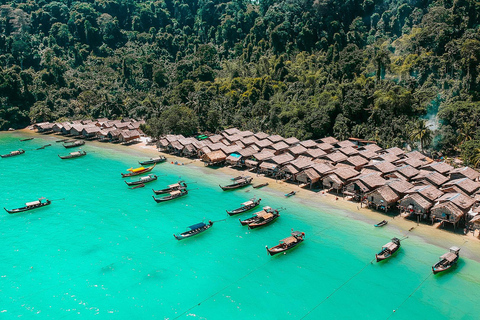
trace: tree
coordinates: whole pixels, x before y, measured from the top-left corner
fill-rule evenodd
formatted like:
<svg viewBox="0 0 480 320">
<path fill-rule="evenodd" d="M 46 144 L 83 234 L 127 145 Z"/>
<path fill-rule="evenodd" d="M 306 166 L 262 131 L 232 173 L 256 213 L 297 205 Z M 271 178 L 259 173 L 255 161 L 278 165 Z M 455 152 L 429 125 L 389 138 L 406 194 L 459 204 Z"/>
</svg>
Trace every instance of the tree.
<svg viewBox="0 0 480 320">
<path fill-rule="evenodd" d="M 411 141 L 415 143 L 416 142 L 420 142 L 420 150 L 424 151 L 424 147 L 429 144 L 432 140 L 432 132 L 430 129 L 431 125 L 427 125 L 427 120 L 418 119 L 420 120 L 415 121 L 413 125 L 412 125 L 410 137 Z"/>
</svg>

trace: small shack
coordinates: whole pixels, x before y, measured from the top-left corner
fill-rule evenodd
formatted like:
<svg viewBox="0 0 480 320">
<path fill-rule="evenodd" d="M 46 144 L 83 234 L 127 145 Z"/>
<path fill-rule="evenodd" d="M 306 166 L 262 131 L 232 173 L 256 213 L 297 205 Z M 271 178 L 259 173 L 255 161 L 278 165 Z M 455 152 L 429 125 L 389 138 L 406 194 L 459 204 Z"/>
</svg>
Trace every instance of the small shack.
<svg viewBox="0 0 480 320">
<path fill-rule="evenodd" d="M 222 163 L 226 160 L 227 157 L 223 151 L 219 150 L 215 151 L 213 151 L 202 156 L 202 160 L 205 164 L 207 166 L 214 165 L 218 165 Z"/>
</svg>

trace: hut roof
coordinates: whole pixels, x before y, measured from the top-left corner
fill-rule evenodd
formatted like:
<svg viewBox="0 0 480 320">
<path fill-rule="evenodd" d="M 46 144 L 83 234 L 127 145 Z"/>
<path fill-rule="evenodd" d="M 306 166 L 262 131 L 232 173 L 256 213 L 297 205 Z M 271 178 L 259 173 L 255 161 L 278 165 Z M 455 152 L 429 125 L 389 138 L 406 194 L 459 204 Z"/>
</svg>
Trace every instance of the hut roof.
<svg viewBox="0 0 480 320">
<path fill-rule="evenodd" d="M 256 137 L 252 136 L 248 137 L 246 137 L 242 139 L 241 138 L 241 142 L 245 145 L 248 145 L 255 144 L 259 141 L 258 140 Z"/>
<path fill-rule="evenodd" d="M 215 151 L 213 151 L 209 153 L 207 153 L 202 156 L 202 160 L 208 162 L 212 162 L 214 163 L 224 161 L 227 157 L 223 151 L 219 150 Z"/>
<path fill-rule="evenodd" d="M 359 175 L 360 173 L 357 171 L 348 167 L 337 167 L 333 172 L 343 180 L 348 180 Z"/>
<path fill-rule="evenodd" d="M 267 139 L 269 135 L 266 133 L 262 132 L 258 132 L 254 134 L 255 137 L 260 140 Z"/>
<path fill-rule="evenodd" d="M 413 151 L 411 152 L 410 152 L 406 154 L 405 154 L 407 158 L 423 160 L 427 157 L 418 151 Z"/>
<path fill-rule="evenodd" d="M 376 170 L 384 174 L 396 171 L 397 169 L 397 167 L 391 163 L 386 161 L 373 161 L 367 166 L 365 167 L 371 169 Z"/>
<path fill-rule="evenodd" d="M 472 168 L 468 167 L 460 167 L 462 168 L 457 168 L 450 171 L 450 174 L 455 175 L 462 175 L 472 180 L 475 180 L 479 178 L 480 177 L 480 173 Z"/>
<path fill-rule="evenodd" d="M 310 157 L 303 156 L 299 156 L 298 158 L 292 161 L 291 160 L 291 164 L 295 166 L 298 169 L 304 169 L 308 167 L 310 167 L 315 164 L 314 163 Z"/>
<path fill-rule="evenodd" d="M 239 135 L 246 138 L 247 137 L 255 136 L 254 135 L 254 133 L 248 130 L 244 131 L 242 131 L 238 132 Z"/>
<path fill-rule="evenodd" d="M 241 131 L 239 129 L 235 128 L 230 128 L 228 129 L 224 129 L 226 130 L 222 131 L 228 135 L 232 135 L 237 134 Z"/>
<path fill-rule="evenodd" d="M 312 149 L 306 149 L 306 150 L 305 154 L 313 158 L 317 158 L 326 155 L 326 151 L 325 153 L 323 150 L 315 148 L 310 148 Z"/>
<path fill-rule="evenodd" d="M 263 161 L 271 158 L 275 156 L 273 152 L 267 149 L 263 149 L 262 151 L 253 155 L 253 157 L 259 161 Z"/>
<path fill-rule="evenodd" d="M 336 184 L 340 186 L 342 186 L 344 185 L 344 181 L 338 176 L 334 173 L 330 173 L 322 178 L 322 180 L 326 180 L 327 179 L 332 181 Z"/>
<path fill-rule="evenodd" d="M 317 146 L 317 143 L 315 141 L 311 140 L 303 140 L 305 141 L 300 141 L 299 143 L 306 148 L 312 148 Z"/>
<path fill-rule="evenodd" d="M 403 198 L 401 199 L 401 203 L 406 200 L 411 199 L 418 205 L 425 210 L 427 210 L 431 207 L 433 206 L 433 202 L 432 202 L 425 198 L 419 193 L 413 193 L 407 195 Z"/>
<path fill-rule="evenodd" d="M 435 171 L 430 171 L 420 170 L 419 174 L 411 179 L 414 181 L 418 181 L 425 180 L 437 186 L 441 186 L 442 185 L 449 180 L 448 178 L 439 173 Z"/>
<path fill-rule="evenodd" d="M 417 185 L 406 191 L 407 194 L 412 194 L 417 193 L 421 195 L 425 198 L 431 201 L 435 200 L 443 195 L 443 194 L 444 193 L 434 186 L 430 184 L 426 185 Z"/>
<path fill-rule="evenodd" d="M 285 165 L 282 169 L 283 171 L 288 172 L 292 174 L 297 174 L 299 172 L 295 167 L 290 164 Z"/>
<path fill-rule="evenodd" d="M 354 147 L 356 147 L 356 145 L 352 142 L 348 140 L 344 140 L 344 141 L 337 142 L 334 144 L 341 148 Z"/>
<path fill-rule="evenodd" d="M 472 194 L 479 189 L 480 189 L 480 183 L 470 180 L 472 179 L 466 178 L 460 178 L 462 179 L 458 179 L 446 182 L 443 186 L 445 187 L 452 186 L 457 186 L 464 191 L 469 194 Z"/>
<path fill-rule="evenodd" d="M 326 137 L 319 140 L 322 141 L 324 143 L 332 144 L 332 145 L 338 142 L 338 140 L 332 137 Z"/>
<path fill-rule="evenodd" d="M 242 149 L 246 147 L 242 142 L 241 140 L 237 141 L 233 144 L 240 146 Z"/>
<path fill-rule="evenodd" d="M 263 162 L 259 165 L 259 169 L 260 168 L 267 170 L 274 170 L 276 169 L 278 165 L 274 163 L 268 162 Z"/>
<path fill-rule="evenodd" d="M 328 152 L 334 148 L 332 144 L 326 143 L 319 143 L 315 146 L 318 148 L 326 152 Z"/>
<path fill-rule="evenodd" d="M 397 169 L 398 172 L 405 177 L 409 179 L 417 175 L 420 171 L 409 165 L 405 165 L 398 168 Z"/>
<path fill-rule="evenodd" d="M 399 196 L 390 186 L 386 185 L 384 185 L 366 194 L 378 193 L 387 203 L 393 203 L 399 200 Z"/>
<path fill-rule="evenodd" d="M 281 141 L 279 142 L 278 142 L 270 146 L 270 148 L 272 148 L 277 151 L 284 150 L 288 148 L 289 146 L 285 142 Z"/>
<path fill-rule="evenodd" d="M 368 160 L 358 155 L 357 155 L 350 157 L 342 162 L 344 163 L 349 163 L 356 167 L 360 167 L 365 165 L 368 164 Z"/>
<path fill-rule="evenodd" d="M 369 144 L 367 145 L 366 145 L 362 147 L 363 149 L 368 151 L 377 152 L 382 150 L 383 149 L 376 144 Z"/>
<path fill-rule="evenodd" d="M 196 151 L 196 149 L 192 144 L 189 144 L 185 145 L 183 150 L 187 150 L 185 151 L 190 152 L 192 153 Z"/>
<path fill-rule="evenodd" d="M 275 156 L 268 160 L 268 162 L 272 162 L 276 164 L 281 165 L 291 161 L 295 159 L 294 158 L 291 154 L 287 153 L 286 153 L 279 155 Z"/>
<path fill-rule="evenodd" d="M 337 150 L 348 156 L 352 156 L 358 154 L 359 152 L 358 150 L 352 147 L 343 147 Z"/>
<path fill-rule="evenodd" d="M 176 149 L 177 150 L 181 150 L 183 149 L 183 145 L 178 141 L 172 141 L 170 144 L 172 148 Z"/>
<path fill-rule="evenodd" d="M 257 161 L 248 159 L 249 160 L 245 160 L 245 164 L 250 167 L 255 167 L 259 164 L 258 163 Z"/>
<path fill-rule="evenodd" d="M 458 187 L 459 186 L 454 185 L 453 186 L 443 187 L 439 189 L 445 193 L 461 193 L 467 196 L 471 196 L 468 194 L 463 190 Z"/>
<path fill-rule="evenodd" d="M 346 160 L 348 157 L 342 153 L 338 151 L 334 152 L 329 154 L 327 154 L 323 157 L 333 162 L 340 162 Z"/>
<path fill-rule="evenodd" d="M 218 143 L 207 144 L 208 147 L 213 151 L 215 151 L 223 149 L 226 145 L 223 143 L 220 142 Z"/>
<path fill-rule="evenodd" d="M 228 154 L 236 152 L 242 149 L 241 148 L 241 147 L 237 145 L 233 145 L 227 146 L 223 145 L 220 149 L 226 154 Z"/>
<path fill-rule="evenodd" d="M 290 137 L 288 138 L 287 138 L 284 140 L 286 144 L 287 143 L 289 145 L 294 145 L 300 142 L 299 139 L 298 139 L 295 137 Z"/>
<path fill-rule="evenodd" d="M 317 171 L 312 168 L 308 168 L 304 170 L 299 174 L 305 175 L 314 183 L 318 181 L 321 177 L 318 173 Z"/>
<path fill-rule="evenodd" d="M 396 156 L 403 155 L 406 153 L 403 150 L 397 147 L 391 147 L 393 148 L 389 148 L 385 150 L 388 153 L 394 154 Z"/>
<path fill-rule="evenodd" d="M 386 186 L 387 185 L 391 188 L 396 192 L 400 194 L 402 194 L 413 187 L 413 184 L 412 184 L 407 181 L 400 179 L 393 179 L 391 180 L 387 180 Z"/>
<path fill-rule="evenodd" d="M 383 154 L 379 155 L 375 158 L 381 159 L 379 160 L 384 161 L 392 163 L 400 159 L 393 153 L 385 153 Z"/>
<path fill-rule="evenodd" d="M 454 204 L 463 211 L 464 211 L 471 208 L 475 202 L 476 201 L 472 198 L 460 193 L 447 193 L 436 200 L 440 203 L 445 202 L 450 202 Z"/>
<path fill-rule="evenodd" d="M 381 177 L 379 173 L 370 173 L 366 174 L 363 174 L 356 177 L 355 178 L 356 181 L 360 181 L 364 184 L 369 187 L 370 190 L 381 186 L 385 184 L 387 181 Z"/>
<path fill-rule="evenodd" d="M 221 135 L 217 134 L 218 135 L 215 135 L 208 137 L 208 141 L 209 140 L 213 143 L 217 143 L 223 139 L 225 138 Z"/>
<path fill-rule="evenodd" d="M 297 146 L 290 147 L 287 151 L 294 155 L 298 155 L 306 152 L 307 150 L 307 148 L 306 148 L 301 145 L 295 145 Z"/>
<path fill-rule="evenodd" d="M 435 211 L 439 209 L 443 209 L 441 211 L 447 210 L 455 215 L 457 219 L 455 220 L 457 220 L 464 215 L 464 211 L 463 210 L 452 203 L 450 202 L 441 202 L 443 203 L 438 203 L 433 206 L 431 210 L 433 212 L 431 213 L 436 213 Z M 438 217 L 436 218 L 440 218 L 442 217 Z M 432 215 L 435 216 L 435 214 Z"/>
<path fill-rule="evenodd" d="M 100 128 L 94 125 L 90 126 L 88 126 L 83 128 L 82 132 L 85 131 L 85 133 L 90 134 L 95 133 L 100 131 Z"/>
<path fill-rule="evenodd" d="M 427 163 L 426 161 L 415 158 L 408 158 L 404 159 L 401 159 L 396 162 L 397 163 L 402 163 L 406 165 L 409 165 L 415 168 L 419 168 Z"/>
<path fill-rule="evenodd" d="M 226 134 L 225 139 L 230 142 L 234 142 L 240 140 L 244 141 L 243 140 L 243 138 L 240 134 L 236 134 L 234 135 L 227 135 Z"/>
<path fill-rule="evenodd" d="M 238 153 L 243 157 L 249 157 L 253 155 L 258 152 L 254 149 L 255 148 L 249 147 L 246 148 L 238 151 Z"/>
<path fill-rule="evenodd" d="M 334 168 L 333 166 L 327 163 L 317 163 L 312 165 L 312 168 L 316 171 L 322 176 L 329 172 L 331 172 Z"/>
<path fill-rule="evenodd" d="M 271 141 L 267 139 L 262 139 L 264 140 L 258 140 L 255 144 L 261 148 L 269 147 L 270 146 L 274 144 Z"/>
<path fill-rule="evenodd" d="M 284 138 L 279 135 L 272 135 L 267 138 L 267 139 L 273 142 L 274 143 L 276 143 L 284 140 Z"/>
<path fill-rule="evenodd" d="M 428 170 L 432 171 L 433 170 L 443 174 L 446 174 L 455 168 L 444 162 L 432 162 L 432 163 L 422 166 L 421 169 Z"/>
</svg>

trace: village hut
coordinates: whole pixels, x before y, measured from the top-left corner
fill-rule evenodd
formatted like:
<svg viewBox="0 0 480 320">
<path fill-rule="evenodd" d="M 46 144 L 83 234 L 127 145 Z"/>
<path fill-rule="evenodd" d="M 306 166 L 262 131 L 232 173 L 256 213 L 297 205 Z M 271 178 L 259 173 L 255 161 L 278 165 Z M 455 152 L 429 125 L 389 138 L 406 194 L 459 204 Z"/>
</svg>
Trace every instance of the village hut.
<svg viewBox="0 0 480 320">
<path fill-rule="evenodd" d="M 349 180 L 359 175 L 359 172 L 349 167 L 339 167 L 334 169 L 331 173 L 323 177 L 322 180 L 323 187 L 330 190 L 335 189 L 338 194 L 340 190 L 342 190 Z"/>
<path fill-rule="evenodd" d="M 307 186 L 308 185 L 310 189 L 311 189 L 313 185 L 319 182 L 321 178 L 320 174 L 313 168 L 307 168 L 301 172 L 296 175 L 296 180 L 303 184 L 303 186 Z"/>
<path fill-rule="evenodd" d="M 406 194 L 411 194 L 418 193 L 424 197 L 426 199 L 432 202 L 433 202 L 444 194 L 444 192 L 443 192 L 433 185 L 429 184 L 425 184 L 427 185 L 416 185 L 410 189 L 406 191 Z"/>
<path fill-rule="evenodd" d="M 108 134 L 108 130 L 102 129 L 101 129 L 97 132 L 96 133 L 96 139 L 97 139 L 101 142 L 105 142 L 109 141 Z"/>
<path fill-rule="evenodd" d="M 455 187 L 459 188 L 462 192 L 470 196 L 480 189 L 480 183 L 471 180 L 471 179 L 464 177 L 466 178 L 462 178 L 449 181 L 443 184 L 442 189 L 444 189 L 450 187 Z"/>
<path fill-rule="evenodd" d="M 471 219 L 468 223 L 467 227 L 468 229 L 469 230 L 473 232 L 476 230 L 480 230 L 480 215 L 477 214 L 476 216 Z"/>
<path fill-rule="evenodd" d="M 307 148 L 313 148 L 317 146 L 317 143 L 315 141 L 311 140 L 303 140 L 305 141 L 300 141 L 299 144 L 304 147 Z"/>
<path fill-rule="evenodd" d="M 295 145 L 297 146 L 289 147 L 287 151 L 295 157 L 295 158 L 299 156 L 299 155 L 306 154 L 306 153 L 308 149 L 304 147 L 301 145 Z"/>
<path fill-rule="evenodd" d="M 422 170 L 433 171 L 435 171 L 444 175 L 448 175 L 454 168 L 450 165 L 444 162 L 432 162 L 421 167 Z"/>
<path fill-rule="evenodd" d="M 240 159 L 241 161 L 241 156 L 239 153 L 235 152 L 230 154 L 229 154 L 225 160 L 225 163 L 228 165 L 236 167 L 235 166 L 241 167 Z"/>
<path fill-rule="evenodd" d="M 320 139 L 321 142 L 333 145 L 337 143 L 338 141 L 338 140 L 332 137 L 327 137 Z"/>
<path fill-rule="evenodd" d="M 426 160 L 426 156 L 421 153 L 420 152 L 415 150 L 415 151 L 410 152 L 405 154 L 406 157 L 409 158 L 413 159 Z"/>
<path fill-rule="evenodd" d="M 67 123 L 64 123 L 60 133 L 63 135 L 70 135 L 70 131 L 72 127 L 71 124 Z"/>
<path fill-rule="evenodd" d="M 273 150 L 275 155 L 279 155 L 285 151 L 289 148 L 289 145 L 284 142 L 285 141 L 281 141 L 274 144 L 269 147 L 270 148 Z"/>
<path fill-rule="evenodd" d="M 163 138 L 162 138 L 158 140 L 156 145 L 158 149 L 162 150 L 166 150 L 169 144 L 168 140 L 167 140 Z"/>
<path fill-rule="evenodd" d="M 359 154 L 359 151 L 356 149 L 352 147 L 344 147 L 337 150 L 341 152 L 344 154 L 349 157 Z"/>
<path fill-rule="evenodd" d="M 414 177 L 418 175 L 420 171 L 409 165 L 404 165 L 400 167 L 397 167 L 397 171 L 396 172 L 402 176 L 408 181 L 409 181 Z"/>
<path fill-rule="evenodd" d="M 234 135 L 240 133 L 240 130 L 236 128 L 228 128 L 230 129 L 225 129 L 221 134 L 225 136 L 226 135 L 230 135 L 228 136 Z"/>
<path fill-rule="evenodd" d="M 273 143 L 277 143 L 281 141 L 284 141 L 284 138 L 279 135 L 272 135 L 266 138 L 271 141 Z"/>
<path fill-rule="evenodd" d="M 293 146 L 299 143 L 301 141 L 295 137 L 290 137 L 285 139 L 284 138 L 284 142 L 288 144 L 289 146 Z"/>
<path fill-rule="evenodd" d="M 122 144 L 130 143 L 136 140 L 140 139 L 140 133 L 136 130 L 122 130 L 120 134 L 119 135 L 119 142 L 124 143 Z"/>
<path fill-rule="evenodd" d="M 218 135 L 213 135 L 208 137 L 206 140 L 208 140 L 213 143 L 217 143 L 223 140 L 224 138 L 224 136 L 217 134 Z"/>
<path fill-rule="evenodd" d="M 357 201 L 361 201 L 364 197 L 365 194 L 376 189 L 377 188 L 382 186 L 386 184 L 386 180 L 382 178 L 379 172 L 371 171 L 363 171 L 361 174 L 353 178 L 350 183 L 345 186 L 344 193 L 350 196 Z"/>
<path fill-rule="evenodd" d="M 83 137 L 88 138 L 95 138 L 97 133 L 101 130 L 100 128 L 94 125 L 92 125 L 84 127 L 81 133 Z"/>
<path fill-rule="evenodd" d="M 207 146 L 205 146 L 197 150 L 197 157 L 201 159 L 204 155 L 212 152 L 212 150 Z"/>
<path fill-rule="evenodd" d="M 320 176 L 322 178 L 326 175 L 332 172 L 335 168 L 334 166 L 328 163 L 314 163 L 312 166 L 312 167 Z"/>
<path fill-rule="evenodd" d="M 341 141 L 334 143 L 334 146 L 340 149 L 345 148 L 351 147 L 352 148 L 357 148 L 357 145 L 351 141 L 349 140 L 343 140 L 345 141 Z"/>
<path fill-rule="evenodd" d="M 326 152 L 321 149 L 317 148 L 309 148 L 311 149 L 306 149 L 306 150 L 303 154 L 312 158 L 315 159 L 319 158 L 327 154 L 326 153 Z"/>
<path fill-rule="evenodd" d="M 462 168 L 457 168 L 450 171 L 450 179 L 455 180 L 455 179 L 468 178 L 474 181 L 478 181 L 480 177 L 480 173 L 474 169 L 470 167 L 460 167 Z"/>
<path fill-rule="evenodd" d="M 65 122 L 61 123 L 55 123 L 52 128 L 52 131 L 57 134 L 60 133 L 61 133 L 63 127 L 65 123 Z"/>
<path fill-rule="evenodd" d="M 340 163 L 345 164 L 355 167 L 355 170 L 360 171 L 362 167 L 368 164 L 369 162 L 368 160 L 364 158 L 359 155 L 355 155 L 355 156 L 348 157 L 348 158 Z"/>
<path fill-rule="evenodd" d="M 376 159 L 374 158 L 378 157 L 378 153 L 375 152 L 371 150 L 362 150 L 364 151 L 359 151 L 359 154 L 357 155 L 361 156 L 366 159 L 369 160 Z"/>
<path fill-rule="evenodd" d="M 286 164 L 279 169 L 279 172 L 277 176 L 279 178 L 287 180 L 295 180 L 297 175 L 299 172 L 294 166 L 290 164 Z"/>
<path fill-rule="evenodd" d="M 385 149 L 386 152 L 392 154 L 393 154 L 398 157 L 405 155 L 405 154 L 404 150 L 401 149 L 397 147 L 393 147 L 391 148 Z"/>
<path fill-rule="evenodd" d="M 333 163 L 339 163 L 348 159 L 348 157 L 342 153 L 338 151 L 331 153 L 324 155 L 326 156 L 320 157 L 326 159 Z"/>
<path fill-rule="evenodd" d="M 82 132 L 85 127 L 84 125 L 78 124 L 74 124 L 71 129 L 70 132 L 71 135 L 74 136 L 81 136 L 82 134 Z"/>
<path fill-rule="evenodd" d="M 371 151 L 377 153 L 383 150 L 381 147 L 374 143 L 373 143 L 361 147 L 361 149 L 368 151 Z"/>
<path fill-rule="evenodd" d="M 254 135 L 254 133 L 248 130 L 244 131 L 239 131 L 238 134 L 244 138 L 253 137 Z"/>
<path fill-rule="evenodd" d="M 383 175 L 393 172 L 397 170 L 397 167 L 391 163 L 386 161 L 378 161 L 372 160 L 369 164 L 365 166 L 365 168 L 374 170 L 378 172 Z"/>
<path fill-rule="evenodd" d="M 439 187 L 441 186 L 449 180 L 450 179 L 441 174 L 435 171 L 430 171 L 420 170 L 419 174 L 416 176 L 412 178 L 412 181 L 416 183 L 421 182 L 425 182 L 437 186 L 435 187 Z"/>
<path fill-rule="evenodd" d="M 263 140 L 268 138 L 270 136 L 266 133 L 262 132 L 258 132 L 253 135 L 259 140 Z"/>
<path fill-rule="evenodd" d="M 399 195 L 388 185 L 384 185 L 376 189 L 365 194 L 366 199 L 368 207 L 373 207 L 379 210 L 383 210 L 386 212 L 393 206 L 395 206 L 396 202 L 400 199 Z"/>
<path fill-rule="evenodd" d="M 433 205 L 433 201 L 431 201 L 422 196 L 420 193 L 413 193 L 407 195 L 400 200 L 398 207 L 401 212 L 405 212 L 411 215 L 416 215 L 418 221 L 421 218 L 426 219 L 430 211 L 430 209 Z"/>
<path fill-rule="evenodd" d="M 333 145 L 326 143 L 325 143 L 321 142 L 323 143 L 318 143 L 316 146 L 316 148 L 320 149 L 326 153 L 330 153 L 332 152 L 334 148 Z"/>
<path fill-rule="evenodd" d="M 181 150 L 180 154 L 182 157 L 186 157 L 191 158 L 197 155 L 197 148 L 191 143 L 184 145 L 183 149 Z"/>
<path fill-rule="evenodd" d="M 275 176 L 279 170 L 281 166 L 285 165 L 293 160 L 294 160 L 294 158 L 291 154 L 287 153 L 283 153 L 285 154 L 278 155 L 270 158 L 261 163 L 259 167 L 261 173 L 265 173 L 268 176 Z"/>
<path fill-rule="evenodd" d="M 432 222 L 436 220 L 446 223 L 452 223 L 456 229 L 456 227 L 464 216 L 474 204 L 475 200 L 471 198 L 460 193 L 447 193 L 438 199 L 436 204 L 431 209 Z"/>
<path fill-rule="evenodd" d="M 254 144 L 257 146 L 262 149 L 272 146 L 273 144 L 270 140 L 266 139 L 262 139 L 264 140 L 259 140 Z"/>
<path fill-rule="evenodd" d="M 207 166 L 214 165 L 218 165 L 222 163 L 226 160 L 227 157 L 223 151 L 219 150 L 215 151 L 213 151 L 209 153 L 203 155 L 201 159 L 205 164 Z"/>
<path fill-rule="evenodd" d="M 122 131 L 117 129 L 110 129 L 108 133 L 108 137 L 110 141 L 115 142 L 119 141 L 119 137 Z"/>
<path fill-rule="evenodd" d="M 252 160 L 256 160 L 257 161 L 262 162 L 271 158 L 275 156 L 273 152 L 271 150 L 267 149 L 263 149 L 262 151 L 252 155 Z"/>
</svg>

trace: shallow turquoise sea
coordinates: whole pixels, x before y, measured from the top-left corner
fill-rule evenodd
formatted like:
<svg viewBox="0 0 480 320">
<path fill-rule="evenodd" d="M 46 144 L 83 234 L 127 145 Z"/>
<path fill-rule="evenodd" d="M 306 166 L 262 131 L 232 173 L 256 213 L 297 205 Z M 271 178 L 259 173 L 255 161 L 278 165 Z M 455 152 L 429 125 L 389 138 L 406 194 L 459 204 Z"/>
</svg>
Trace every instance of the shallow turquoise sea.
<svg viewBox="0 0 480 320">
<path fill-rule="evenodd" d="M 0 260 L 0 318 L 71 319 L 317 319 L 478 319 L 480 308 L 477 297 L 480 290 L 480 263 L 462 257 L 456 269 L 442 275 L 431 276 L 431 267 L 450 245 L 441 248 L 428 244 L 413 236 L 402 242 L 402 247 L 396 256 L 382 263 L 372 263 L 376 253 L 392 236 L 403 237 L 394 227 L 376 228 L 369 224 L 349 218 L 350 213 L 326 206 L 307 207 L 294 197 L 286 199 L 267 187 L 261 190 L 250 188 L 224 193 L 217 185 L 229 183 L 229 177 L 210 169 L 166 163 L 157 166 L 153 172 L 160 178 L 143 188 L 130 190 L 119 174 L 147 157 L 127 148 L 87 143 L 82 149 L 89 153 L 86 157 L 62 161 L 57 155 L 71 153 L 53 140 L 61 138 L 36 135 L 34 141 L 20 142 L 25 136 L 18 133 L 0 133 L 0 154 L 21 148 L 28 150 L 24 155 L 0 160 L 0 206 L 8 208 L 19 207 L 42 196 L 55 201 L 50 206 L 19 214 L 0 213 L 2 256 Z M 233 209 L 254 195 L 262 198 L 262 205 L 285 208 L 277 222 L 261 229 L 249 230 L 238 223 L 238 218 L 247 218 L 251 212 L 229 218 L 224 209 Z M 170 202 L 157 204 L 152 199 L 152 188 L 160 189 L 180 178 L 190 183 L 188 196 Z M 269 257 L 264 247 L 276 245 L 278 240 L 288 236 L 292 228 L 306 233 L 306 241 L 285 255 Z M 209 220 L 220 220 L 208 231 L 196 237 L 180 241 L 174 239 L 173 234 L 185 231 L 186 226 Z M 48 143 L 53 145 L 43 150 L 33 150 Z"/>
</svg>

